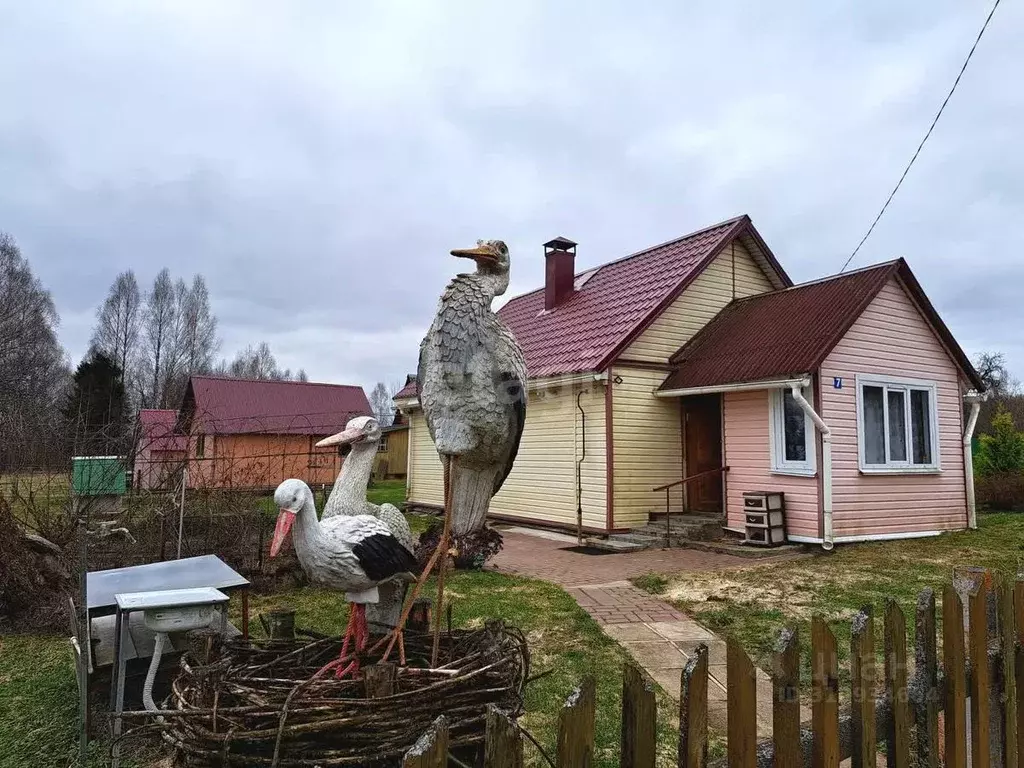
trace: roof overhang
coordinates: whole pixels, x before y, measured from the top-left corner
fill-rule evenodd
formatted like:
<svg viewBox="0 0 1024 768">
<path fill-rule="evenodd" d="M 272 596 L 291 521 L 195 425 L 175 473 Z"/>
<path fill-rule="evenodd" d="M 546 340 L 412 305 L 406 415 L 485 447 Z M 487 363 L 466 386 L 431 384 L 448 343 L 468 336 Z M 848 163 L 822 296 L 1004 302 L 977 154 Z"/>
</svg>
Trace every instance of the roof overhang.
<svg viewBox="0 0 1024 768">
<path fill-rule="evenodd" d="M 528 380 L 527 391 L 532 392 L 546 390 L 558 390 L 564 387 L 574 387 L 589 384 L 606 384 L 609 377 L 607 371 L 545 377 L 540 377 Z M 399 409 L 419 408 L 418 396 L 393 400 Z"/>
<path fill-rule="evenodd" d="M 806 387 L 810 385 L 811 379 L 810 374 L 805 374 L 800 376 L 756 381 L 725 383 L 703 386 L 679 388 L 668 390 L 655 390 L 654 394 L 658 397 L 676 397 L 706 394 L 788 388 L 794 386 Z"/>
</svg>

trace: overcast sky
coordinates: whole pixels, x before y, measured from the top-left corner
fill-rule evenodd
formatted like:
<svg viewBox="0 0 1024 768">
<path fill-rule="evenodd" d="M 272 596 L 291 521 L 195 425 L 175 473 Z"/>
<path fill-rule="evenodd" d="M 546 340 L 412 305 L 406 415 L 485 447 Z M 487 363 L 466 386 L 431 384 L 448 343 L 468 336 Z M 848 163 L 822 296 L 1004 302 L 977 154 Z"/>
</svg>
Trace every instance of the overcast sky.
<svg viewBox="0 0 1024 768">
<path fill-rule="evenodd" d="M 74 362 L 84 353 L 97 307 L 117 272 L 132 267 L 145 287 L 164 265 L 176 276 L 206 275 L 228 357 L 245 344 L 267 340 L 283 366 L 304 367 L 313 380 L 359 383 L 399 379 L 416 367 L 417 348 L 447 279 L 460 268 L 447 250 L 500 237 L 512 250 L 512 296 L 543 282 L 542 242 L 560 234 L 579 242 L 578 268 L 594 265 L 746 212 L 796 282 L 836 272 L 875 216 L 938 108 L 989 10 L 990 0 L 763 2 L 319 2 L 196 1 L 94 2 L 0 0 L 0 230 L 10 231 L 59 305 L 62 340 Z M 1015 374 L 1024 377 L 1024 235 L 1018 229 L 1024 198 L 1022 47 L 1024 5 L 1002 4 L 946 113 L 889 211 L 852 266 L 904 256 L 966 351 L 1005 350 Z"/>
</svg>

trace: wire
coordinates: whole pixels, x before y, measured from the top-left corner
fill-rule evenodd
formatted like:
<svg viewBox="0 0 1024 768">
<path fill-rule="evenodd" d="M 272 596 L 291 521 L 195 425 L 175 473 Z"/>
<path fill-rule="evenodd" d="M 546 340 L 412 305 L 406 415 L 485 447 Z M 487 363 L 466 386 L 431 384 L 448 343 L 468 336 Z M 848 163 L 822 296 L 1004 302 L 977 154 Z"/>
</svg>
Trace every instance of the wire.
<svg viewBox="0 0 1024 768">
<path fill-rule="evenodd" d="M 873 231 L 890 204 L 933 131 L 944 110 L 956 89 L 997 8 L 1000 4 L 1000 0 L 995 1 L 968 54 L 952 86 L 941 105 L 926 133 L 903 172 L 901 176 L 876 217 L 856 247 L 847 259 L 839 273 L 844 271 L 859 251 Z"/>
</svg>

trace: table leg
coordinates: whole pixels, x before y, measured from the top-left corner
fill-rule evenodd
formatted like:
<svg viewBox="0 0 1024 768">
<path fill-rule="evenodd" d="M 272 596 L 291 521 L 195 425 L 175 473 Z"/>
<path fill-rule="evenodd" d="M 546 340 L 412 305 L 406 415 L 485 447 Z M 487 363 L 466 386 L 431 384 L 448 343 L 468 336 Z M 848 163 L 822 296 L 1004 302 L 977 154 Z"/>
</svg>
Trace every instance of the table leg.
<svg viewBox="0 0 1024 768">
<path fill-rule="evenodd" d="M 113 663 L 111 669 L 111 687 L 109 703 L 110 710 L 113 711 L 116 705 L 119 667 L 118 667 L 121 654 L 121 633 L 123 617 L 120 609 L 117 609 L 115 615 L 114 640 Z"/>
<path fill-rule="evenodd" d="M 243 640 L 248 641 L 249 637 L 249 590 L 247 588 L 241 590 L 242 614 L 242 624 L 241 629 Z"/>
<path fill-rule="evenodd" d="M 125 639 L 128 628 L 128 622 L 124 619 L 125 614 L 118 610 L 115 629 L 116 633 L 116 641 L 114 667 L 116 671 L 116 686 L 114 707 L 113 730 L 114 743 L 111 753 L 111 768 L 118 768 L 119 764 L 120 743 L 118 739 L 122 731 L 122 720 L 121 715 L 123 711 L 126 668 L 126 662 L 124 658 L 123 650 L 126 644 Z"/>
</svg>

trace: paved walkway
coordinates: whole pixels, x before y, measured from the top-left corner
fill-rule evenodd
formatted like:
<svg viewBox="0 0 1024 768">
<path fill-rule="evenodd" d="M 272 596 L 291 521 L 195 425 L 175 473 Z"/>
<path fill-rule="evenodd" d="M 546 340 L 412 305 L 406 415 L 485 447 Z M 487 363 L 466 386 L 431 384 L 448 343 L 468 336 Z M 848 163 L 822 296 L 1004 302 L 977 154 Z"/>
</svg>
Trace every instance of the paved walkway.
<svg viewBox="0 0 1024 768">
<path fill-rule="evenodd" d="M 633 586 L 627 579 L 650 572 L 712 571 L 752 566 L 766 561 L 687 549 L 647 550 L 637 552 L 589 555 L 565 550 L 576 543 L 573 537 L 560 534 L 511 529 L 504 531 L 504 548 L 492 561 L 496 570 L 547 580 L 562 585 L 601 626 L 608 635 L 622 644 L 645 671 L 674 698 L 680 698 L 681 672 L 699 643 L 709 647 L 708 724 L 724 733 L 726 727 L 726 653 L 724 641 L 672 606 Z M 757 713 L 759 738 L 771 735 L 772 684 L 767 674 L 757 669 Z M 778 559 L 791 559 L 792 554 Z"/>
</svg>

